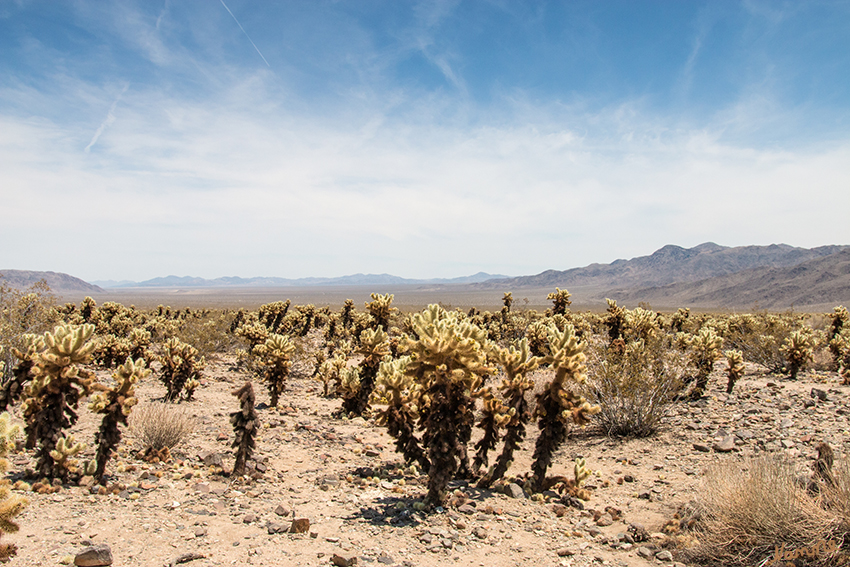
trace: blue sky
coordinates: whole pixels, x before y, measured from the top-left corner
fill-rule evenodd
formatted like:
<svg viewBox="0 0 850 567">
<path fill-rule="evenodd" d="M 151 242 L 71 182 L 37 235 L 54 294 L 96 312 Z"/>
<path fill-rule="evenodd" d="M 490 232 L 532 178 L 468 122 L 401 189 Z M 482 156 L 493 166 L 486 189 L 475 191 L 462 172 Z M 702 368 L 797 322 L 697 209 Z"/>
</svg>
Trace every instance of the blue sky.
<svg viewBox="0 0 850 567">
<path fill-rule="evenodd" d="M 484 271 L 518 276 L 648 254 L 667 243 L 690 247 L 709 240 L 728 246 L 782 242 L 806 247 L 850 242 L 850 1 L 752 1 L 476 1 L 472 2 L 191 0 L 122 2 L 0 0 L 0 195 L 2 202 L 0 268 L 63 271 L 88 280 L 145 279 L 162 275 L 303 277 L 385 272 L 406 277 L 451 277 Z"/>
</svg>

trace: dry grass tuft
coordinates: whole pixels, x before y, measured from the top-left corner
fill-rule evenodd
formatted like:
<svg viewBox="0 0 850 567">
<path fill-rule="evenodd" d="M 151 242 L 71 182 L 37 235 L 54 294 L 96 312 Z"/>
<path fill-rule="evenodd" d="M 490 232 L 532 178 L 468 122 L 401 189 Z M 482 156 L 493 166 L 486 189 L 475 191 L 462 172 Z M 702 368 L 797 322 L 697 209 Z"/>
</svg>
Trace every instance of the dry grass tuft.
<svg viewBox="0 0 850 567">
<path fill-rule="evenodd" d="M 151 403 L 135 407 L 129 419 L 131 429 L 134 434 L 142 443 L 145 449 L 152 449 L 156 451 L 173 448 L 187 439 L 194 429 L 194 419 L 189 416 L 184 408 L 164 403 Z"/>
<path fill-rule="evenodd" d="M 700 501 L 701 517 L 696 528 L 698 545 L 686 551 L 687 559 L 698 563 L 747 566 L 774 564 L 778 550 L 809 552 L 817 564 L 828 565 L 839 560 L 830 542 L 837 542 L 836 547 L 844 541 L 848 524 L 845 519 L 850 508 L 850 468 L 844 459 L 835 468 L 836 488 L 820 485 L 820 492 L 807 490 L 806 482 L 799 481 L 792 461 L 779 455 L 763 455 L 746 462 L 743 471 L 730 462 L 719 463 L 707 471 L 703 484 Z"/>
</svg>

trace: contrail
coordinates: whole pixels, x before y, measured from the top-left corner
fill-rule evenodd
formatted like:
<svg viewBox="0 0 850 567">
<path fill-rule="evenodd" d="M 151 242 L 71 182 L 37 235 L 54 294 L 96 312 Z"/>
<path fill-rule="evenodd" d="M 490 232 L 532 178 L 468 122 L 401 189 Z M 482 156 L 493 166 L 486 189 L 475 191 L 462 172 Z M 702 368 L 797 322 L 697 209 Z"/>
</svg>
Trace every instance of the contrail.
<svg viewBox="0 0 850 567">
<path fill-rule="evenodd" d="M 268 62 L 256 45 L 239 22 L 235 16 L 225 3 L 224 0 L 220 0 L 222 4 L 243 32 L 246 37 L 266 64 L 270 69 L 270 66 Z"/>
<path fill-rule="evenodd" d="M 106 118 L 97 129 L 88 145 L 84 149 L 84 153 L 90 153 L 90 149 L 96 144 L 99 138 L 107 126 L 111 125 L 115 120 L 114 112 L 118 103 L 129 88 L 129 83 L 125 85 L 125 86 L 112 104 L 109 110 Z"/>
</svg>

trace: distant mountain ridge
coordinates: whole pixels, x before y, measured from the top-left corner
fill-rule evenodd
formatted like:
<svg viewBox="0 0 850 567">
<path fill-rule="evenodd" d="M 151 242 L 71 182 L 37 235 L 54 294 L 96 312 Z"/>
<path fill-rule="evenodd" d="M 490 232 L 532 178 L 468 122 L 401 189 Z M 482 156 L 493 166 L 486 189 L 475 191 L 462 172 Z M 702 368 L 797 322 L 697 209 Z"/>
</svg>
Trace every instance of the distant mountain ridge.
<svg viewBox="0 0 850 567">
<path fill-rule="evenodd" d="M 667 245 L 648 256 L 637 257 L 629 260 L 617 260 L 609 264 L 595 264 L 563 271 L 549 270 L 536 275 L 489 281 L 475 284 L 478 289 L 498 288 L 591 287 L 607 290 L 631 290 L 662 286 L 677 283 L 687 283 L 736 273 L 755 268 L 776 268 L 789 267 L 834 254 L 849 247 L 845 246 L 823 246 L 810 249 L 794 247 L 784 244 L 774 244 L 766 246 L 727 247 L 708 242 L 689 249 L 673 245 Z"/>
<path fill-rule="evenodd" d="M 56 291 L 82 292 L 103 293 L 104 291 L 101 287 L 94 285 L 77 278 L 64 273 L 58 273 L 50 271 L 0 270 L 0 275 L 4 276 L 0 280 L 0 284 L 6 284 L 14 288 L 21 289 L 29 287 L 41 280 L 45 280 L 51 290 Z"/>
<path fill-rule="evenodd" d="M 387 274 L 356 274 L 331 278 L 313 277 L 292 279 L 273 277 L 259 277 L 245 278 L 233 276 L 210 279 L 187 276 L 174 276 L 160 277 L 140 282 L 124 281 L 120 282 L 104 281 L 94 282 L 105 288 L 126 288 L 130 287 L 151 288 L 180 288 L 229 287 L 295 287 L 330 286 L 401 285 L 432 284 L 457 285 L 482 282 L 492 279 L 503 279 L 508 276 L 489 274 L 481 272 L 473 275 L 454 278 L 420 279 L 409 279 Z"/>
</svg>

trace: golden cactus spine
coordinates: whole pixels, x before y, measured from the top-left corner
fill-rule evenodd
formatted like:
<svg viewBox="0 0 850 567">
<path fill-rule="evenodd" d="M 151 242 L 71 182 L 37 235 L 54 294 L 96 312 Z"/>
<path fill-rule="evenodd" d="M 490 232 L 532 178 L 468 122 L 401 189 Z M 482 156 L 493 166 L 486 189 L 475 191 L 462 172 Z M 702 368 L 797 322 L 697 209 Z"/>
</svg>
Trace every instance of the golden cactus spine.
<svg viewBox="0 0 850 567">
<path fill-rule="evenodd" d="M 741 351 L 733 350 L 728 350 L 724 353 L 726 357 L 728 365 L 727 372 L 728 379 L 726 392 L 728 394 L 732 393 L 735 383 L 743 376 L 745 368 Z"/>
</svg>

